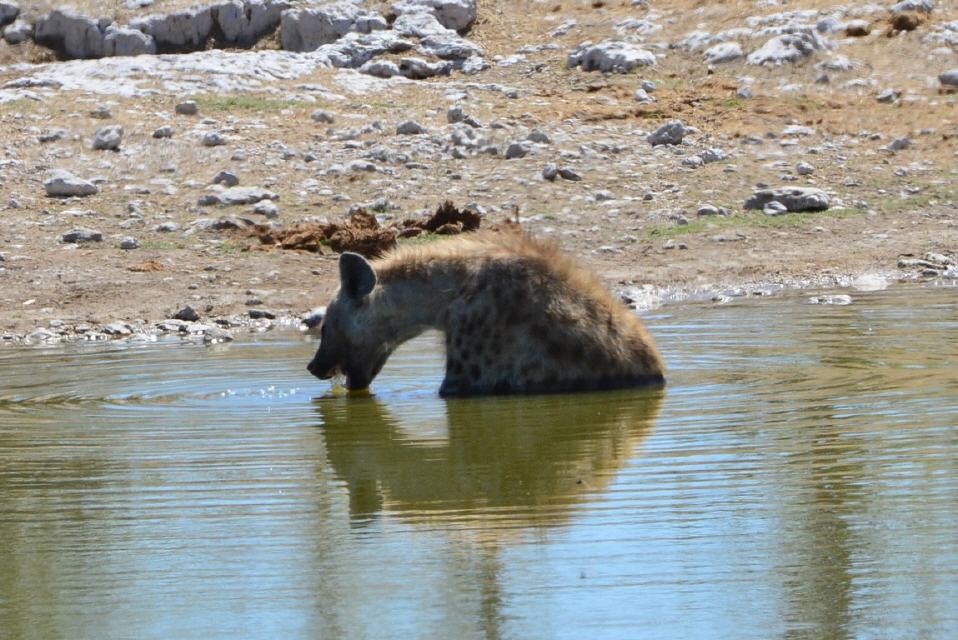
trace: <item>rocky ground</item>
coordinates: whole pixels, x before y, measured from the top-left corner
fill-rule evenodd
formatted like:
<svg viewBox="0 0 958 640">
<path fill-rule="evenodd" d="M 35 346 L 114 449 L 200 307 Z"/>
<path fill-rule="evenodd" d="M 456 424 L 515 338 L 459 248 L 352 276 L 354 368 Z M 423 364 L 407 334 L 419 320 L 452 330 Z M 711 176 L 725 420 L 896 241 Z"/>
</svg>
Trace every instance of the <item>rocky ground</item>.
<svg viewBox="0 0 958 640">
<path fill-rule="evenodd" d="M 214 342 L 281 324 L 294 325 L 336 287 L 336 232 L 357 208 L 373 214 L 380 233 L 403 242 L 430 242 L 460 228 L 426 223 L 447 199 L 488 227 L 516 222 L 535 235 L 556 238 L 638 308 L 693 295 L 723 297 L 795 286 L 879 287 L 898 278 L 958 278 L 958 2 L 915 0 L 899 3 L 634 1 L 414 0 L 339 4 L 288 2 L 251 42 L 227 41 L 224 33 L 251 33 L 253 9 L 267 11 L 269 0 L 230 0 L 239 8 L 231 14 L 218 2 L 209 32 L 184 54 L 115 55 L 120 42 L 165 51 L 163 12 L 184 11 L 183 1 L 78 3 L 68 22 L 0 0 L 0 21 L 20 30 L 0 46 L 0 342 L 9 344 L 180 334 Z M 283 242 L 306 227 L 325 230 L 310 243 Z M 36 35 L 54 23 L 64 30 L 54 43 Z M 68 41 L 93 59 L 70 59 Z M 154 35 L 132 28 L 146 20 Z"/>
</svg>

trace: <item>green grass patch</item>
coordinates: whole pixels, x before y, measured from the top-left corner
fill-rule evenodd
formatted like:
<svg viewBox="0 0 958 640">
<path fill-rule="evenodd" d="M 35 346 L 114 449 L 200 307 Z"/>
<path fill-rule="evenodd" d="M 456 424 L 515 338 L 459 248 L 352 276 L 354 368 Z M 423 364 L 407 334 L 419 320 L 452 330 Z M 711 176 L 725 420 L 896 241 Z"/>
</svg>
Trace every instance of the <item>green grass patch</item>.
<svg viewBox="0 0 958 640">
<path fill-rule="evenodd" d="M 153 250 L 174 250 L 185 249 L 188 245 L 184 242 L 168 240 L 145 240 L 140 243 L 140 249 Z"/>
<path fill-rule="evenodd" d="M 201 114 L 205 112 L 238 112 L 255 113 L 276 112 L 286 109 L 318 108 L 319 106 L 296 100 L 284 100 L 253 95 L 242 94 L 229 96 L 209 95 L 201 95 L 192 97 L 199 106 Z"/>
<path fill-rule="evenodd" d="M 864 214 L 865 212 L 857 209 L 835 208 L 823 212 L 789 213 L 777 216 L 769 216 L 761 212 L 747 212 L 730 216 L 714 216 L 702 217 L 690 220 L 689 224 L 657 227 L 648 231 L 648 239 L 666 239 L 708 232 L 753 228 L 780 229 L 794 229 L 816 225 L 820 221 L 824 219 L 836 220 Z"/>
</svg>

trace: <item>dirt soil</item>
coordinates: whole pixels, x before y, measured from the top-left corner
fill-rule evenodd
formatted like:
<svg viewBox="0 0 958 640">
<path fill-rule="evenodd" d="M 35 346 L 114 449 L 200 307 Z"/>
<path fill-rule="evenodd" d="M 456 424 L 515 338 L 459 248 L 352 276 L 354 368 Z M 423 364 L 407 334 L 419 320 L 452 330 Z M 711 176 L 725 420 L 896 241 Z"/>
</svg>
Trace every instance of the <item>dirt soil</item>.
<svg viewBox="0 0 958 640">
<path fill-rule="evenodd" d="M 394 243 L 441 241 L 442 234 L 517 222 L 529 233 L 554 238 L 627 298 L 643 290 L 659 301 L 739 289 L 846 286 L 864 273 L 890 280 L 941 275 L 958 250 L 958 97 L 937 85 L 936 74 L 958 66 L 958 54 L 929 62 L 927 34 L 939 23 L 958 20 L 954 2 L 890 38 L 888 17 L 875 15 L 871 36 L 841 38 L 839 51 L 857 65 L 852 72 L 829 71 L 830 84 L 817 83 L 818 63 L 839 52 L 818 53 L 807 62 L 768 69 L 737 62 L 708 68 L 700 51 L 688 51 L 674 44 L 704 23 L 711 32 L 741 26 L 747 17 L 776 11 L 749 3 L 674 2 L 651 17 L 663 29 L 647 36 L 644 44 L 661 56 L 658 65 L 624 74 L 588 73 L 563 65 L 567 52 L 585 40 L 621 39 L 621 20 L 650 16 L 630 3 L 485 1 L 470 38 L 482 45 L 492 66 L 481 74 L 412 82 L 377 82 L 351 89 L 356 73 L 321 68 L 294 79 L 276 79 L 260 90 L 191 92 L 157 79 L 153 90 L 135 95 L 33 88 L 35 95 L 0 103 L 0 342 L 14 343 L 41 327 L 60 333 L 116 322 L 148 327 L 190 304 L 204 319 L 245 317 L 252 308 L 297 318 L 325 302 L 337 286 L 337 250 L 357 249 L 371 256 Z M 536 131 L 549 137 L 518 160 L 472 151 L 462 158 L 450 153 L 447 109 L 458 101 L 483 125 L 476 131 L 501 148 Z M 829 211 L 772 216 L 742 209 L 744 201 L 760 186 L 803 186 L 824 189 L 833 199 Z M 237 172 L 243 186 L 261 186 L 278 194 L 279 220 L 258 219 L 251 207 L 200 206 L 200 197 L 219 190 L 212 177 L 224 168 Z M 49 198 L 41 186 L 51 169 L 65 168 L 98 184 L 99 194 L 83 198 Z M 695 129 L 684 146 L 652 148 L 645 135 L 674 118 Z M 125 127 L 119 152 L 91 150 L 94 132 L 108 123 Z M 258 223 L 248 230 L 212 230 L 196 222 L 236 213 Z M 694 167 L 682 161 L 711 147 L 727 151 L 728 159 Z M 576 170 L 582 181 L 542 179 L 547 162 Z M 102 242 L 62 243 L 63 234 L 75 228 L 96 229 Z M 412 119 L 428 128 L 423 136 L 396 136 L 396 124 Z M 0 67 L 0 87 L 30 71 L 23 65 Z M 646 79 L 656 84 L 653 103 L 638 103 L 633 96 Z M 177 115 L 172 107 L 188 97 L 198 101 L 199 116 Z M 226 146 L 202 147 L 200 135 L 215 130 L 227 136 Z M 164 124 L 175 128 L 173 139 L 153 139 L 152 132 Z M 447 199 L 461 216 L 433 217 Z M 891 104 L 875 99 L 885 87 L 901 93 Z M 310 117 L 317 108 L 336 116 L 332 125 Z M 830 3 L 792 2 L 787 9 L 830 7 Z M 560 47 L 527 51 L 510 63 L 520 47 L 546 44 Z M 567 19 L 577 23 L 566 35 L 550 35 Z M 0 60 L 15 60 L 14 48 L 0 43 Z M 697 215 L 703 204 L 725 209 L 718 215 Z M 40 136 L 63 128 L 63 138 L 40 143 Z M 938 253 L 938 271 L 917 260 Z M 908 148 L 892 151 L 888 143 L 906 136 Z M 119 248 L 128 235 L 137 239 L 137 249 Z M 812 174 L 796 171 L 798 161 L 814 165 Z M 737 94 L 744 85 L 753 90 L 750 99 Z M 94 113 L 98 106 L 108 107 L 106 120 Z"/>
</svg>

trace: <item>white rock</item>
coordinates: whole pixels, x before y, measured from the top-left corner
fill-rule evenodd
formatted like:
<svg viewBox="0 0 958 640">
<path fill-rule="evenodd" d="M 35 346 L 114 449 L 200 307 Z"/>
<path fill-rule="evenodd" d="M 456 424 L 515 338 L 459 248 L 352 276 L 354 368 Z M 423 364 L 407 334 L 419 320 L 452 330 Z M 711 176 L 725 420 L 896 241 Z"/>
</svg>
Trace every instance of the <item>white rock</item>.
<svg viewBox="0 0 958 640">
<path fill-rule="evenodd" d="M 444 27 L 461 32 L 467 31 L 475 23 L 477 16 L 477 0 L 401 0 L 392 5 L 392 9 L 395 14 L 400 16 L 411 13 L 431 12 Z"/>
<path fill-rule="evenodd" d="M 68 58 L 101 58 L 104 54 L 104 34 L 97 22 L 67 9 L 56 9 L 37 20 L 34 26 L 34 39 L 38 44 L 53 49 Z"/>
<path fill-rule="evenodd" d="M 806 58 L 815 52 L 825 48 L 824 42 L 813 32 L 788 33 L 774 37 L 768 41 L 760 48 L 748 56 L 747 63 L 753 65 L 773 65 L 777 66 L 788 63 L 794 63 Z"/>
<path fill-rule="evenodd" d="M 651 66 L 656 64 L 656 58 L 653 54 L 630 43 L 619 41 L 607 41 L 597 44 L 587 42 L 582 44 L 570 53 L 567 59 L 567 67 L 571 69 L 580 65 L 584 71 L 593 71 L 627 73 L 640 66 Z"/>
<path fill-rule="evenodd" d="M 203 49 L 212 34 L 214 24 L 211 7 L 189 9 L 168 14 L 155 14 L 132 20 L 129 24 L 130 28 L 140 30 L 153 38 L 158 51 L 165 53 L 195 51 Z"/>
<path fill-rule="evenodd" d="M 352 3 L 340 2 L 313 8 L 284 11 L 281 16 L 280 35 L 282 48 L 289 51 L 313 51 L 324 45 L 335 42 L 348 33 L 369 33 L 373 31 L 386 29 L 388 25 L 381 15 L 364 11 Z"/>
<path fill-rule="evenodd" d="M 47 195 L 55 197 L 87 196 L 96 194 L 99 190 L 96 185 L 88 181 L 82 179 L 65 170 L 55 170 L 51 173 L 51 177 L 43 183 L 46 191 Z"/>
<path fill-rule="evenodd" d="M 712 64 L 728 63 L 744 57 L 744 53 L 740 44 L 736 42 L 725 42 L 713 46 L 707 49 L 704 53 L 707 63 Z"/>
<path fill-rule="evenodd" d="M 111 125 L 100 128 L 96 131 L 92 145 L 93 149 L 98 150 L 109 150 L 114 151 L 118 150 L 122 141 L 123 133 L 123 127 L 119 125 Z"/>
<path fill-rule="evenodd" d="M 112 25 L 106 29 L 104 36 L 103 55 L 108 56 L 133 56 L 146 54 L 151 55 L 157 52 L 156 45 L 152 37 L 138 30 L 119 27 Z"/>
<path fill-rule="evenodd" d="M 31 24 L 23 20 L 16 20 L 16 21 L 2 29 L 3 38 L 8 44 L 15 45 L 22 43 L 32 38 L 34 30 Z"/>
<path fill-rule="evenodd" d="M 279 26 L 282 12 L 290 7 L 288 2 L 276 0 L 228 0 L 214 7 L 213 16 L 219 31 L 219 37 L 223 44 L 247 47 L 254 44 L 263 37 L 271 33 Z"/>
</svg>

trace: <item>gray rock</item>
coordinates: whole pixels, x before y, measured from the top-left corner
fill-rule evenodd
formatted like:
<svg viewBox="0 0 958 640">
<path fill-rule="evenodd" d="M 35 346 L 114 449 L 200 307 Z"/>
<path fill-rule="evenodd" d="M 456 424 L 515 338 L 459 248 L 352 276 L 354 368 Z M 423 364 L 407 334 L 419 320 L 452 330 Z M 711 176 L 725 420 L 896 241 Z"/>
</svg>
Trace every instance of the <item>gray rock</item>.
<svg viewBox="0 0 958 640">
<path fill-rule="evenodd" d="M 665 145 L 676 145 L 681 144 L 684 137 L 688 131 L 684 124 L 680 121 L 672 121 L 662 126 L 654 132 L 647 136 L 647 140 L 652 146 Z"/>
<path fill-rule="evenodd" d="M 2 29 L 2 35 L 4 40 L 11 45 L 17 45 L 27 41 L 33 37 L 34 29 L 32 24 L 24 20 L 17 20 Z"/>
<path fill-rule="evenodd" d="M 266 309 L 249 309 L 248 312 L 250 319 L 269 319 L 271 320 L 276 318 L 275 313 Z"/>
<path fill-rule="evenodd" d="M 38 141 L 41 143 L 46 143 L 58 141 L 64 139 L 68 134 L 67 130 L 62 128 L 54 128 L 43 131 L 38 137 Z"/>
<path fill-rule="evenodd" d="M 51 177 L 44 182 L 44 187 L 48 196 L 57 197 L 70 197 L 75 196 L 82 197 L 96 194 L 99 190 L 96 185 L 88 181 L 81 179 L 69 172 L 62 170 L 56 170 L 52 172 Z"/>
<path fill-rule="evenodd" d="M 583 43 L 568 55 L 566 65 L 570 69 L 579 66 L 585 71 L 594 71 L 624 73 L 628 73 L 640 66 L 651 66 L 656 64 L 656 58 L 653 54 L 630 43 L 619 41 L 606 41 L 598 44 Z"/>
<path fill-rule="evenodd" d="M 355 32 L 367 34 L 373 31 L 387 29 L 389 24 L 378 14 L 369 12 L 348 2 L 337 2 L 318 7 L 283 11 L 281 16 L 280 33 L 281 45 L 284 50 L 303 52 L 316 50 L 323 45 L 334 43 L 348 33 Z"/>
<path fill-rule="evenodd" d="M 198 104 L 192 100 L 188 100 L 175 105 L 175 114 L 193 116 L 198 114 L 199 110 Z"/>
<path fill-rule="evenodd" d="M 137 239 L 133 237 L 124 237 L 118 244 L 119 248 L 126 251 L 133 250 L 139 248 L 139 243 Z"/>
<path fill-rule="evenodd" d="M 876 100 L 880 103 L 889 104 L 893 103 L 898 100 L 901 96 L 900 92 L 892 89 L 886 89 L 881 92 L 876 96 Z"/>
<path fill-rule="evenodd" d="M 254 206 L 253 211 L 255 214 L 262 215 L 269 219 L 274 219 L 279 217 L 279 210 L 276 204 L 270 200 L 262 200 Z"/>
<path fill-rule="evenodd" d="M 720 215 L 720 211 L 718 207 L 713 205 L 707 204 L 699 207 L 697 211 L 697 216 L 715 216 Z"/>
<path fill-rule="evenodd" d="M 638 89 L 634 92 L 633 97 L 635 101 L 641 104 L 646 104 L 651 103 L 655 101 L 655 99 L 649 95 L 647 91 L 643 89 Z"/>
<path fill-rule="evenodd" d="M 549 181 L 554 181 L 558 176 L 559 170 L 557 165 L 553 163 L 549 163 L 543 168 L 542 175 L 543 178 Z"/>
<path fill-rule="evenodd" d="M 36 20 L 34 27 L 34 40 L 39 44 L 57 51 L 62 56 L 70 59 L 83 58 L 101 58 L 104 54 L 104 34 L 98 22 L 67 9 L 56 9 Z"/>
<path fill-rule="evenodd" d="M 215 204 L 230 206 L 255 204 L 263 200 L 278 200 L 279 196 L 272 192 L 258 187 L 232 187 L 215 194 L 208 194 L 200 199 L 199 206 L 207 206 Z"/>
<path fill-rule="evenodd" d="M 0 27 L 2 27 L 12 23 L 16 20 L 19 15 L 20 11 L 17 5 L 7 2 L 0 2 Z"/>
<path fill-rule="evenodd" d="M 335 124 L 335 117 L 330 112 L 323 110 L 319 109 L 312 112 L 311 117 L 312 120 L 318 123 L 331 124 Z"/>
<path fill-rule="evenodd" d="M 401 36 L 412 37 L 422 39 L 431 36 L 455 35 L 455 32 L 442 25 L 433 13 L 422 11 L 416 11 L 399 15 L 392 25 L 392 30 Z"/>
<path fill-rule="evenodd" d="M 688 156 L 682 159 L 681 163 L 683 167 L 684 166 L 692 168 L 699 168 L 705 164 L 703 160 L 700 156 L 696 155 L 691 155 L 693 156 Z"/>
<path fill-rule="evenodd" d="M 509 144 L 504 154 L 506 159 L 515 159 L 525 157 L 530 151 L 530 145 L 523 141 L 517 141 Z"/>
<path fill-rule="evenodd" d="M 904 150 L 910 148 L 911 144 L 910 138 L 906 137 L 900 137 L 895 139 L 885 147 L 890 151 L 896 152 Z"/>
<path fill-rule="evenodd" d="M 204 49 L 213 32 L 214 22 L 211 7 L 196 7 L 167 14 L 155 14 L 135 19 L 129 23 L 129 27 L 140 31 L 152 37 L 158 52 L 165 53 L 190 52 Z"/>
<path fill-rule="evenodd" d="M 218 44 L 231 46 L 250 47 L 262 38 L 274 32 L 281 22 L 281 13 L 290 7 L 288 2 L 276 0 L 228 0 L 213 7 L 213 16 L 216 26 Z"/>
<path fill-rule="evenodd" d="M 449 75 L 454 67 L 452 63 L 445 61 L 428 62 L 419 58 L 409 57 L 405 57 L 400 60 L 398 67 L 399 73 L 404 77 L 415 80 L 447 75 Z"/>
<path fill-rule="evenodd" d="M 710 163 L 724 161 L 730 156 L 724 150 L 717 148 L 709 148 L 698 155 L 702 160 L 706 164 Z"/>
<path fill-rule="evenodd" d="M 206 147 L 210 147 L 221 146 L 227 144 L 227 138 L 218 132 L 212 131 L 204 134 L 201 141 L 202 145 Z"/>
<path fill-rule="evenodd" d="M 776 201 L 782 204 L 790 212 L 819 211 L 828 209 L 830 205 L 830 197 L 821 189 L 802 187 L 783 187 L 776 189 L 761 189 L 755 192 L 744 204 L 744 209 L 763 209 L 768 202 Z"/>
<path fill-rule="evenodd" d="M 175 320 L 179 320 L 187 322 L 196 322 L 200 319 L 200 315 L 190 306 L 186 305 L 173 314 L 171 318 Z"/>
<path fill-rule="evenodd" d="M 526 139 L 531 142 L 539 144 L 549 145 L 553 143 L 551 139 L 546 132 L 536 129 L 529 133 Z"/>
<path fill-rule="evenodd" d="M 76 228 L 66 233 L 61 236 L 61 241 L 65 243 L 76 244 L 90 242 L 100 242 L 103 240 L 103 236 L 101 232 L 95 230 L 84 228 Z"/>
<path fill-rule="evenodd" d="M 810 175 L 814 173 L 815 167 L 809 163 L 804 161 L 799 161 L 796 165 L 796 170 L 799 175 L 804 176 Z"/>
<path fill-rule="evenodd" d="M 173 222 L 165 222 L 155 226 L 154 231 L 161 233 L 170 233 L 178 231 L 180 227 L 177 223 Z"/>
<path fill-rule="evenodd" d="M 376 60 L 375 59 L 367 62 L 358 69 L 362 73 L 376 77 L 383 78 L 389 78 L 401 75 L 399 67 L 396 63 L 388 60 Z"/>
<path fill-rule="evenodd" d="M 205 327 L 202 333 L 204 344 L 215 344 L 233 341 L 235 336 L 227 330 L 219 327 L 211 326 L 209 327 Z"/>
<path fill-rule="evenodd" d="M 233 172 L 226 170 L 222 170 L 215 175 L 212 181 L 213 184 L 221 184 L 227 187 L 235 187 L 240 183 L 239 179 Z"/>
<path fill-rule="evenodd" d="M 894 5 L 889 10 L 894 13 L 911 12 L 919 12 L 930 13 L 934 8 L 934 4 L 933 0 L 905 0 Z"/>
<path fill-rule="evenodd" d="M 429 35 L 420 41 L 419 50 L 424 54 L 446 60 L 464 61 L 476 57 L 480 57 L 485 53 L 478 45 L 451 32 Z"/>
<path fill-rule="evenodd" d="M 401 0 L 392 5 L 393 14 L 401 15 L 428 12 L 435 16 L 442 26 L 455 31 L 464 32 L 470 29 L 477 19 L 477 0 Z"/>
<path fill-rule="evenodd" d="M 583 177 L 574 170 L 567 167 L 563 167 L 559 169 L 558 173 L 560 178 L 570 181 L 582 181 Z"/>
<path fill-rule="evenodd" d="M 939 81 L 942 85 L 958 87 L 958 68 L 944 72 L 937 77 Z"/>
<path fill-rule="evenodd" d="M 729 63 L 744 57 L 744 53 L 740 44 L 736 42 L 724 42 L 715 45 L 705 50 L 704 54 L 707 63 L 712 64 Z"/>
<path fill-rule="evenodd" d="M 643 80 L 641 84 L 641 89 L 649 93 L 654 93 L 657 88 L 656 82 L 649 80 Z"/>
<path fill-rule="evenodd" d="M 111 25 L 104 31 L 103 50 L 103 56 L 125 56 L 148 55 L 156 54 L 157 50 L 156 44 L 151 36 L 135 29 L 124 28 Z"/>
<path fill-rule="evenodd" d="M 174 135 L 174 130 L 172 126 L 166 125 L 158 128 L 153 132 L 152 137 L 158 139 L 170 138 Z"/>
<path fill-rule="evenodd" d="M 397 135 L 418 135 L 426 133 L 427 129 L 418 123 L 412 120 L 407 120 L 400 123 L 397 127 L 396 131 Z"/>
<path fill-rule="evenodd" d="M 793 33 L 788 33 L 773 37 L 757 50 L 748 56 L 747 63 L 753 65 L 769 65 L 778 66 L 788 63 L 796 63 L 825 48 L 825 43 L 812 29 Z"/>
<path fill-rule="evenodd" d="M 319 63 L 338 68 L 358 68 L 370 60 L 386 53 L 402 53 L 412 49 L 414 45 L 392 31 L 378 31 L 367 34 L 351 32 L 333 43 L 319 47 L 313 55 Z"/>
<path fill-rule="evenodd" d="M 782 203 L 776 200 L 772 200 L 764 204 L 762 208 L 763 213 L 770 216 L 776 216 L 788 213 L 788 208 Z"/>
<path fill-rule="evenodd" d="M 96 106 L 90 113 L 90 117 L 96 119 L 108 119 L 112 118 L 112 112 L 109 106 L 100 104 Z"/>
<path fill-rule="evenodd" d="M 98 150 L 104 150 L 117 151 L 122 141 L 123 133 L 123 127 L 119 125 L 110 125 L 98 129 L 95 134 L 92 145 L 93 149 Z"/>
<path fill-rule="evenodd" d="M 745 85 L 738 88 L 736 93 L 736 97 L 743 100 L 748 100 L 752 98 L 753 94 L 752 90 L 749 86 Z"/>
<path fill-rule="evenodd" d="M 447 111 L 447 122 L 451 124 L 462 122 L 467 117 L 464 109 L 462 105 L 457 104 L 450 107 Z"/>
</svg>

